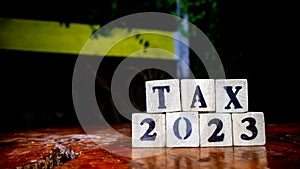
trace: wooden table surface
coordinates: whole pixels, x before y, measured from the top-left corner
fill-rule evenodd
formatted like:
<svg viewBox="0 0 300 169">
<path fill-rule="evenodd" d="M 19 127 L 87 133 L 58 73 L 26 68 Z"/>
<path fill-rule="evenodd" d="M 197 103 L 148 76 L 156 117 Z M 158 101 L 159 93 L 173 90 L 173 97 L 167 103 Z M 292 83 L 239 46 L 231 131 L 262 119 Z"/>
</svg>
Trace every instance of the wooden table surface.
<svg viewBox="0 0 300 169">
<path fill-rule="evenodd" d="M 300 124 L 270 124 L 266 126 L 267 141 L 266 146 L 241 147 L 183 148 L 131 148 L 131 124 L 113 125 L 114 131 L 107 128 L 96 129 L 94 134 L 88 134 L 80 127 L 69 127 L 47 128 L 30 130 L 18 131 L 6 133 L 0 133 L 0 169 L 19 168 L 57 168 L 117 168 L 117 169 L 130 168 L 232 168 L 300 168 Z"/>
</svg>

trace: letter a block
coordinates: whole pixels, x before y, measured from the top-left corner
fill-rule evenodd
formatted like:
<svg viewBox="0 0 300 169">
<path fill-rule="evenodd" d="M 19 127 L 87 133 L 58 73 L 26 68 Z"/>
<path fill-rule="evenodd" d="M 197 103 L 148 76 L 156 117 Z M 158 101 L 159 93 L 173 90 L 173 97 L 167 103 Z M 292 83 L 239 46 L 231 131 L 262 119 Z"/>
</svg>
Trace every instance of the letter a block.
<svg viewBox="0 0 300 169">
<path fill-rule="evenodd" d="M 248 92 L 247 79 L 218 79 L 215 81 L 216 89 L 216 112 L 232 113 L 236 113 L 247 112 L 248 110 Z"/>
<path fill-rule="evenodd" d="M 146 84 L 146 109 L 147 113 L 157 113 L 168 112 L 179 111 L 181 110 L 180 97 L 179 79 L 171 79 L 167 80 L 159 80 L 147 81 Z"/>
<path fill-rule="evenodd" d="M 165 114 L 155 114 L 139 113 L 135 113 L 133 114 L 132 115 L 132 147 L 165 147 L 166 140 L 165 127 Z"/>
<path fill-rule="evenodd" d="M 236 114 L 232 114 L 233 130 L 233 142 L 235 146 L 245 146 L 264 145 L 265 143 L 265 127 L 264 116 L 263 112 L 247 112 L 249 113 Z"/>
<path fill-rule="evenodd" d="M 204 114 L 199 114 L 200 124 L 200 147 L 206 147 L 225 146 L 232 146 L 232 127 L 231 114 L 211 113 L 208 113 Z"/>
<path fill-rule="evenodd" d="M 166 113 L 166 119 L 167 143 L 167 147 L 199 147 L 199 125 L 198 112 L 176 112 L 172 113 Z"/>
<path fill-rule="evenodd" d="M 182 111 L 200 111 L 202 112 L 215 111 L 215 84 L 214 79 L 184 79 L 182 80 L 181 81 L 181 97 Z"/>
</svg>

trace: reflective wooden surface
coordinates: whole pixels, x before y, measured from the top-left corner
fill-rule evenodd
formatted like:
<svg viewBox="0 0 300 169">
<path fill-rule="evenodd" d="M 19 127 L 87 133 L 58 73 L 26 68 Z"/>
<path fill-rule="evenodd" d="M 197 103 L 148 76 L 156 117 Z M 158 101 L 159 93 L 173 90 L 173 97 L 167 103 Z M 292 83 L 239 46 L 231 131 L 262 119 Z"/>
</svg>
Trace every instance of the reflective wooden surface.
<svg viewBox="0 0 300 169">
<path fill-rule="evenodd" d="M 257 168 L 299 168 L 300 164 L 300 124 L 281 124 L 267 125 L 267 144 L 264 146 L 242 147 L 223 147 L 201 148 L 131 148 L 131 124 L 116 125 L 112 131 L 106 128 L 95 129 L 95 133 L 87 135 L 80 127 L 64 128 L 51 128 L 19 131 L 0 134 L 0 168 L 4 169 L 9 168 L 24 168 L 37 167 L 70 168 L 154 168 Z M 64 155 L 69 155 L 74 155 L 74 158 L 67 159 Z M 57 159 L 61 159 L 58 165 Z"/>
</svg>

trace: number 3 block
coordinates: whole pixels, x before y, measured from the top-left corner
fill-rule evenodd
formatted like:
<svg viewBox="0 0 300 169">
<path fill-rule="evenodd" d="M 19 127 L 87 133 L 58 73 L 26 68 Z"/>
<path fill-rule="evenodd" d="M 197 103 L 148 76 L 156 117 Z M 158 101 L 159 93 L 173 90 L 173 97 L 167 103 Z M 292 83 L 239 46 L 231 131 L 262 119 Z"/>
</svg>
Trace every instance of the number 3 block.
<svg viewBox="0 0 300 169">
<path fill-rule="evenodd" d="M 249 113 L 237 114 L 232 114 L 233 130 L 233 142 L 235 146 L 245 146 L 264 145 L 265 143 L 265 127 L 264 116 L 263 112 L 247 112 Z"/>
<path fill-rule="evenodd" d="M 165 147 L 166 143 L 165 128 L 165 114 L 155 114 L 139 113 L 135 113 L 133 114 L 132 115 L 132 147 Z"/>
<path fill-rule="evenodd" d="M 232 127 L 231 114 L 223 114 L 217 113 L 211 114 L 213 113 L 209 113 L 207 114 L 199 114 L 200 124 L 200 147 L 204 147 L 225 146 L 232 146 Z"/>
</svg>

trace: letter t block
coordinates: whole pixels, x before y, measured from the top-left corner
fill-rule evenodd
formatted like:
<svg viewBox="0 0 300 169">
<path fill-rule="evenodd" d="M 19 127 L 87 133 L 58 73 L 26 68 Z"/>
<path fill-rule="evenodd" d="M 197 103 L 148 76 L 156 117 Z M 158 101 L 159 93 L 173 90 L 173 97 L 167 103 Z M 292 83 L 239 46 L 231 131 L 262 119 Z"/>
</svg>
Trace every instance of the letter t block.
<svg viewBox="0 0 300 169">
<path fill-rule="evenodd" d="M 169 112 L 180 111 L 181 109 L 180 98 L 180 94 L 179 79 L 170 79 L 166 80 L 158 80 L 146 81 L 146 109 L 147 113 L 156 113 Z"/>
</svg>

